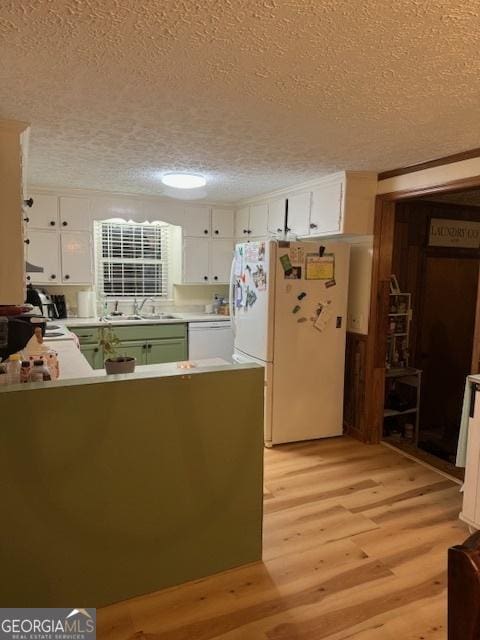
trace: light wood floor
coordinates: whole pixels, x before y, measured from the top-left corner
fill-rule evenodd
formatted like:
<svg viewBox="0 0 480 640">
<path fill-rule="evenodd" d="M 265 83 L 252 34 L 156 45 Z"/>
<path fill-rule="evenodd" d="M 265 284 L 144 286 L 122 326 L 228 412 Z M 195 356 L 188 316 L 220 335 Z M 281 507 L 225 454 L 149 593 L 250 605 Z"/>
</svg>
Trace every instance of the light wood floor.
<svg viewBox="0 0 480 640">
<path fill-rule="evenodd" d="M 212 577 L 117 604 L 98 611 L 98 640 L 206 640 L 212 638 L 226 640 L 446 640 L 446 563 L 448 546 L 462 542 L 469 535 L 466 527 L 458 521 L 461 499 L 457 484 L 383 446 L 366 446 L 346 437 L 310 443 L 284 446 L 265 451 L 264 562 L 232 570 Z"/>
</svg>

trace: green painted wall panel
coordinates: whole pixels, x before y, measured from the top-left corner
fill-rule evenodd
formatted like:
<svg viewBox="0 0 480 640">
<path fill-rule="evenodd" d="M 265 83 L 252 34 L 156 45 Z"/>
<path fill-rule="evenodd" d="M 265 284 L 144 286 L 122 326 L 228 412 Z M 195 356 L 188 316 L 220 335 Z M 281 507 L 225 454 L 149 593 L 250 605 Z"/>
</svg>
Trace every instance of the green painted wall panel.
<svg viewBox="0 0 480 640">
<path fill-rule="evenodd" d="M 72 606 L 72 602 L 96 607 L 261 559 L 263 459 L 263 369 L 253 368 L 179 376 L 25 390 L 0 394 L 0 503 L 2 507 L 2 525 L 0 529 L 0 561 L 2 568 L 0 599 L 2 606 Z"/>
</svg>

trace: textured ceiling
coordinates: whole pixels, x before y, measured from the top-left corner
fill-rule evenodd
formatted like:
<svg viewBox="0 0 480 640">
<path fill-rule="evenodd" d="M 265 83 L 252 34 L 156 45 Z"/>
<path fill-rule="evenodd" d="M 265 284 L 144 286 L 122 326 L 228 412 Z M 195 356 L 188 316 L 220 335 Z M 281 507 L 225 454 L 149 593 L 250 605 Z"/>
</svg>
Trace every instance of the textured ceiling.
<svg viewBox="0 0 480 640">
<path fill-rule="evenodd" d="M 206 175 L 210 183 L 205 193 L 209 199 L 231 201 L 300 182 L 339 169 L 385 170 L 480 146 L 479 111 L 480 0 L 71 0 L 0 0 L 0 116 L 32 122 L 29 183 L 44 186 L 64 186 L 156 194 L 163 193 L 155 172 L 189 169 Z"/>
</svg>

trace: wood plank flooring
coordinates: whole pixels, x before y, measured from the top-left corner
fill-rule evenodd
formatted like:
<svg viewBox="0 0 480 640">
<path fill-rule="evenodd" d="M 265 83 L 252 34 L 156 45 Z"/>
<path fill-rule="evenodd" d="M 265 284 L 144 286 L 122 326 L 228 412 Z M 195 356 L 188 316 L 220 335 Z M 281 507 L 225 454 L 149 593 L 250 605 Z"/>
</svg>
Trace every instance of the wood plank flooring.
<svg viewBox="0 0 480 640">
<path fill-rule="evenodd" d="M 381 445 L 367 445 L 345 437 L 284 446 L 265 451 L 264 561 L 236 569 L 201 580 L 99 609 L 97 615 L 99 640 L 308 640 L 446 640 L 446 567 L 448 546 L 462 542 L 469 535 L 466 527 L 458 519 L 462 499 L 457 484 Z"/>
</svg>

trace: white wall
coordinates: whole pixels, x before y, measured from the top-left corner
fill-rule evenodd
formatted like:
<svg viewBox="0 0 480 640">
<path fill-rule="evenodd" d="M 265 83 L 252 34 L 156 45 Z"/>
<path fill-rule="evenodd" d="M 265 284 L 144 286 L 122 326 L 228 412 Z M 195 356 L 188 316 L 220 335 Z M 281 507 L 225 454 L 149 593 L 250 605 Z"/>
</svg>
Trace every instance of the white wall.
<svg viewBox="0 0 480 640">
<path fill-rule="evenodd" d="M 351 245 L 350 264 L 349 291 L 347 317 L 347 331 L 363 334 L 368 334 L 369 311 L 370 305 L 373 239 L 373 236 L 366 236 L 353 239 L 347 241 Z"/>
</svg>

